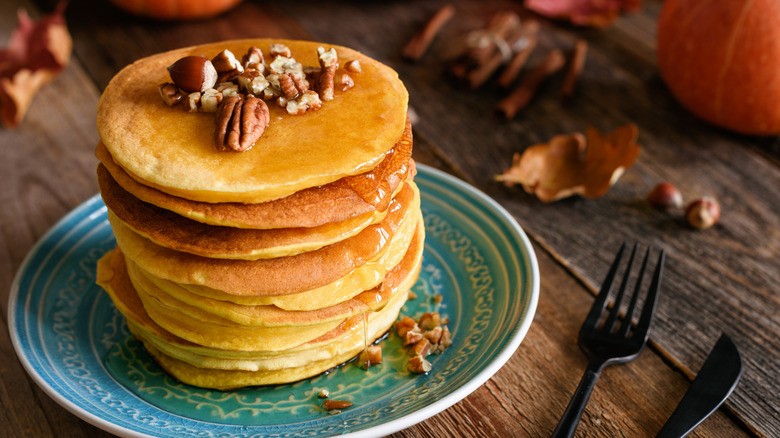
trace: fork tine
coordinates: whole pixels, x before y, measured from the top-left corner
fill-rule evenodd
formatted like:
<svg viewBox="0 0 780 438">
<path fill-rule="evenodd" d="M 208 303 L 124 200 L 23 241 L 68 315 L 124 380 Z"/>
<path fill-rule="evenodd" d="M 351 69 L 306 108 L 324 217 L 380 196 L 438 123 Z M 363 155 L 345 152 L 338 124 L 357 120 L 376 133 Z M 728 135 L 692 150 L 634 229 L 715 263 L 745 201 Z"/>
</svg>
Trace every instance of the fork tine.
<svg viewBox="0 0 780 438">
<path fill-rule="evenodd" d="M 606 320 L 601 330 L 605 333 L 611 333 L 618 318 L 620 308 L 625 295 L 625 291 L 627 287 L 632 269 L 634 260 L 638 245 L 639 244 L 635 243 L 632 250 L 622 281 L 612 307 Z"/>
<path fill-rule="evenodd" d="M 649 328 L 653 317 L 663 275 L 663 268 L 665 261 L 665 251 L 661 250 L 656 267 L 648 295 L 645 301 L 640 319 L 632 336 L 632 340 L 635 336 L 639 336 L 643 339 L 646 339 L 649 332 Z"/>
<path fill-rule="evenodd" d="M 591 308 L 588 315 L 581 328 L 581 332 L 594 331 L 604 309 L 606 305 L 607 299 L 613 283 L 614 279 L 622 258 L 626 245 L 624 241 L 616 255 L 612 265 L 609 270 L 594 303 Z"/>
<path fill-rule="evenodd" d="M 633 316 L 640 292 L 650 253 L 650 247 L 648 247 L 640 269 L 638 277 L 636 281 L 635 289 L 628 307 L 625 313 L 625 316 L 622 324 L 618 332 L 619 335 L 623 337 L 627 336 L 630 329 Z"/>
</svg>

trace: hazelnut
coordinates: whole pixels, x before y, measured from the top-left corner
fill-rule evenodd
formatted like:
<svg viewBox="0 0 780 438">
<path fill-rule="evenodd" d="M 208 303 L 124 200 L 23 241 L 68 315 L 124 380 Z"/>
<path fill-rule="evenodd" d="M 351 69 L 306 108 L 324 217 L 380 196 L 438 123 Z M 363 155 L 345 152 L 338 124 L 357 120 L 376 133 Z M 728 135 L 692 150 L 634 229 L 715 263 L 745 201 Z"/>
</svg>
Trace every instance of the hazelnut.
<svg viewBox="0 0 780 438">
<path fill-rule="evenodd" d="M 654 208 L 658 210 L 665 211 L 675 208 L 681 208 L 683 205 L 683 199 L 681 193 L 675 186 L 668 182 L 663 182 L 656 185 L 649 193 L 647 199 L 648 203 Z"/>
<path fill-rule="evenodd" d="M 211 61 L 204 57 L 200 56 L 188 56 L 180 59 L 167 68 L 172 81 L 180 89 L 187 93 L 202 92 L 214 86 L 217 80 L 217 72 Z"/>
<path fill-rule="evenodd" d="M 697 229 L 705 229 L 713 226 L 718 220 L 720 216 L 720 207 L 718 203 L 714 198 L 706 196 L 692 202 L 686 207 L 685 216 L 687 223 Z"/>
</svg>

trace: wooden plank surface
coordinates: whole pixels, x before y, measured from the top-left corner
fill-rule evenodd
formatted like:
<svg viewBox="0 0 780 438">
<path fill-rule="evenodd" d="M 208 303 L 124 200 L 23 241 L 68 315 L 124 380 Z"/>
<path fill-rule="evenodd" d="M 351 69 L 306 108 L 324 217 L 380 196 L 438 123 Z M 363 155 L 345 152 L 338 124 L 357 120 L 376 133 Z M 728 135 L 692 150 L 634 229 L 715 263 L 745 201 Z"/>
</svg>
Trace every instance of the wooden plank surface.
<svg viewBox="0 0 780 438">
<path fill-rule="evenodd" d="M 461 403 L 397 436 L 548 436 L 575 387 L 586 362 L 574 343 L 579 325 L 619 241 L 637 239 L 665 248 L 670 252 L 665 289 L 652 335 L 653 346 L 634 363 L 606 370 L 584 416 L 579 436 L 617 436 L 630 429 L 628 436 L 652 436 L 672 410 L 721 331 L 731 334 L 741 346 L 747 367 L 741 384 L 724 409 L 703 424 L 694 436 L 780 435 L 778 360 L 778 260 L 778 139 L 758 139 L 730 134 L 697 121 L 674 102 L 658 77 L 653 56 L 654 20 L 660 4 L 649 0 L 640 14 L 624 18 L 606 31 L 580 30 L 544 22 L 540 44 L 529 62 L 532 66 L 552 46 L 568 50 L 577 36 L 587 38 L 591 47 L 576 99 L 565 104 L 558 99 L 555 80 L 516 120 L 505 124 L 491 116 L 501 91 L 493 87 L 477 92 L 460 90 L 443 79 L 443 54 L 448 42 L 480 27 L 498 9 L 520 7 L 505 1 L 457 2 L 456 17 L 420 64 L 403 63 L 399 56 L 401 46 L 442 3 L 422 0 L 412 8 L 405 2 L 344 3 L 340 2 L 298 2 L 282 5 L 248 2 L 212 21 L 181 24 L 139 20 L 120 13 L 104 2 L 71 2 L 67 15 L 76 50 L 72 63 L 51 86 L 44 88 L 20 129 L 0 131 L 4 159 L 0 161 L 3 206 L 1 218 L 0 293 L 4 323 L 11 280 L 27 251 L 54 221 L 97 191 L 94 178 L 95 110 L 100 91 L 117 70 L 138 57 L 170 48 L 220 39 L 256 36 L 311 38 L 352 46 L 397 68 L 411 92 L 411 104 L 421 118 L 415 125 L 416 159 L 439 166 L 479 186 L 509 209 L 534 240 L 542 269 L 542 297 L 533 327 L 517 353 L 494 378 Z M 630 121 L 640 125 L 641 158 L 606 196 L 597 200 L 571 199 L 546 206 L 517 189 L 507 189 L 492 182 L 492 176 L 509 165 L 512 153 L 562 132 L 581 131 L 589 124 L 606 130 Z M 0 364 L 0 424 L 0 436 L 106 436 L 58 406 L 27 377 L 17 360 Z M 677 218 L 651 211 L 643 202 L 647 190 L 662 178 L 676 182 L 687 198 L 711 193 L 720 199 L 724 210 L 722 222 L 712 230 L 697 233 L 684 227 Z M 9 32 L 15 7 L 30 4 L 15 0 L 0 6 L 2 31 Z M 3 357 L 14 357 L 5 326 L 0 336 Z"/>
<path fill-rule="evenodd" d="M 410 90 L 410 103 L 420 117 L 414 132 L 429 141 L 458 170 L 458 174 L 497 199 L 542 246 L 591 286 L 601 282 L 597 267 L 609 261 L 620 242 L 638 240 L 668 250 L 669 259 L 665 282 L 669 293 L 659 304 L 656 331 L 652 337 L 659 349 L 690 376 L 722 331 L 734 337 L 745 357 L 746 371 L 741 384 L 728 403 L 743 418 L 761 426 L 760 432 L 769 436 L 780 436 L 780 347 L 780 320 L 774 316 L 780 307 L 780 238 L 780 177 L 774 148 L 777 139 L 734 135 L 699 121 L 676 104 L 658 76 L 654 55 L 654 24 L 661 2 L 645 2 L 641 13 L 624 17 L 611 29 L 584 31 L 544 22 L 538 46 L 528 63 L 533 66 L 551 48 L 571 49 L 577 38 L 585 38 L 591 46 L 575 99 L 565 103 L 558 98 L 559 79 L 553 80 L 515 121 L 503 124 L 492 115 L 502 92 L 493 86 L 479 91 L 462 90 L 443 78 L 448 43 L 483 27 L 492 14 L 501 9 L 521 10 L 515 2 L 456 2 L 457 14 L 421 63 L 410 65 L 400 60 L 400 48 L 442 2 L 417 2 L 418 9 L 411 11 L 401 3 L 386 2 L 372 7 L 337 7 L 336 2 L 317 3 L 324 8 L 338 10 L 336 27 L 319 20 L 311 3 L 299 2 L 284 7 L 319 39 L 339 44 L 349 42 L 396 68 Z M 570 199 L 546 205 L 516 188 L 506 189 L 491 180 L 511 163 L 512 154 L 560 133 L 583 132 L 589 124 L 606 132 L 626 123 L 638 124 L 643 151 L 638 161 L 606 196 L 596 200 Z M 683 224 L 679 217 L 656 213 L 643 202 L 650 189 L 664 179 L 678 186 L 688 201 L 707 194 L 718 198 L 723 210 L 721 222 L 713 229 L 697 233 Z"/>
</svg>

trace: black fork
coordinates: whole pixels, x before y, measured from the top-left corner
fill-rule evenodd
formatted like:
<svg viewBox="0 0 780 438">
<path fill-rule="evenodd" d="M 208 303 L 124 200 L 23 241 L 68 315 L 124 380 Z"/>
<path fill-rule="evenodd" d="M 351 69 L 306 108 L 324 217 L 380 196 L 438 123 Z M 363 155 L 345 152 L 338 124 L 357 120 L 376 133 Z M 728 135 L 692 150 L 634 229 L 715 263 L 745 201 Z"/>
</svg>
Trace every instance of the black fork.
<svg viewBox="0 0 780 438">
<path fill-rule="evenodd" d="M 647 268 L 650 252 L 648 248 L 641 266 L 633 293 L 629 299 L 628 307 L 621 316 L 620 311 L 631 272 L 637 249 L 637 244 L 633 248 L 621 284 L 611 307 L 607 307 L 608 298 L 626 247 L 625 242 L 621 247 L 603 283 L 600 291 L 579 333 L 578 344 L 589 360 L 587 368 L 573 396 L 552 436 L 553 438 L 573 436 L 591 393 L 604 367 L 608 365 L 628 362 L 638 357 L 646 343 L 662 279 L 665 252 L 661 249 L 650 286 L 638 322 L 632 326 L 632 317 L 638 303 L 643 278 Z"/>
</svg>

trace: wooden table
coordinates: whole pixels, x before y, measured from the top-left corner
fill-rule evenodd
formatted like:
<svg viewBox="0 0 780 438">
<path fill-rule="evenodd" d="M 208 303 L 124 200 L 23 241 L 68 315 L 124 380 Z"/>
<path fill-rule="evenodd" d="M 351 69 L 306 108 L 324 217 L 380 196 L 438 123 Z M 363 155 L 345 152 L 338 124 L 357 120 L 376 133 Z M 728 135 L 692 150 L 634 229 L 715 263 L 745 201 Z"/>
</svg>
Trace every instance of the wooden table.
<svg viewBox="0 0 780 438">
<path fill-rule="evenodd" d="M 8 295 L 13 276 L 35 241 L 64 214 L 97 192 L 93 148 L 98 140 L 94 120 L 99 94 L 116 71 L 137 58 L 180 46 L 240 37 L 282 37 L 315 39 L 354 47 L 396 68 L 410 91 L 411 104 L 419 118 L 414 127 L 416 158 L 445 170 L 479 187 L 508 209 L 531 237 L 541 268 L 541 298 L 532 328 L 511 360 L 481 388 L 446 411 L 396 434 L 402 436 L 548 436 L 562 413 L 587 363 L 576 345 L 576 333 L 620 241 L 638 241 L 668 250 L 666 276 L 649 347 L 636 361 L 605 370 L 580 424 L 578 436 L 654 436 L 679 400 L 722 331 L 737 341 L 743 355 L 745 374 L 727 403 L 693 433 L 693 437 L 780 436 L 780 225 L 780 143 L 777 137 L 759 138 L 738 135 L 707 125 L 686 112 L 670 95 L 657 72 L 654 51 L 655 25 L 661 2 L 646 0 L 640 13 L 625 16 L 606 30 L 580 29 L 544 21 L 540 41 L 528 64 L 533 65 L 554 46 L 568 52 L 578 37 L 589 41 L 590 50 L 575 98 L 565 103 L 558 98 L 559 78 L 542 88 L 532 104 L 510 123 L 497 120 L 491 113 L 502 92 L 491 85 L 480 91 L 459 90 L 443 78 L 443 57 L 449 42 L 482 26 L 499 9 L 521 10 L 521 4 L 501 0 L 457 1 L 457 14 L 422 61 L 413 65 L 400 60 L 400 48 L 442 4 L 438 1 L 370 2 L 295 1 L 285 5 L 248 1 L 221 17 L 196 23 L 155 22 L 131 17 L 101 1 L 71 0 L 66 15 L 76 48 L 68 69 L 38 94 L 26 119 L 16 130 L 0 129 L 2 197 L 0 247 L 0 313 L 6 322 Z M 560 133 L 583 131 L 589 124 L 606 131 L 629 122 L 638 124 L 642 155 L 605 196 L 589 200 L 576 197 L 546 205 L 517 188 L 504 188 L 492 179 L 510 164 L 512 154 Z M 0 327 L 0 413 L 0 435 L 16 437 L 79 436 L 107 435 L 61 408 L 27 377 L 11 346 L 6 323 Z M 688 200 L 705 194 L 718 197 L 724 210 L 720 222 L 712 229 L 697 232 L 685 226 L 677 216 L 658 213 L 647 206 L 644 198 L 652 186 L 665 179 L 674 182 Z M 53 1 L 10 0 L 0 4 L 0 40 L 4 45 L 16 24 L 15 9 L 25 7 L 35 16 L 53 9 Z"/>
</svg>

